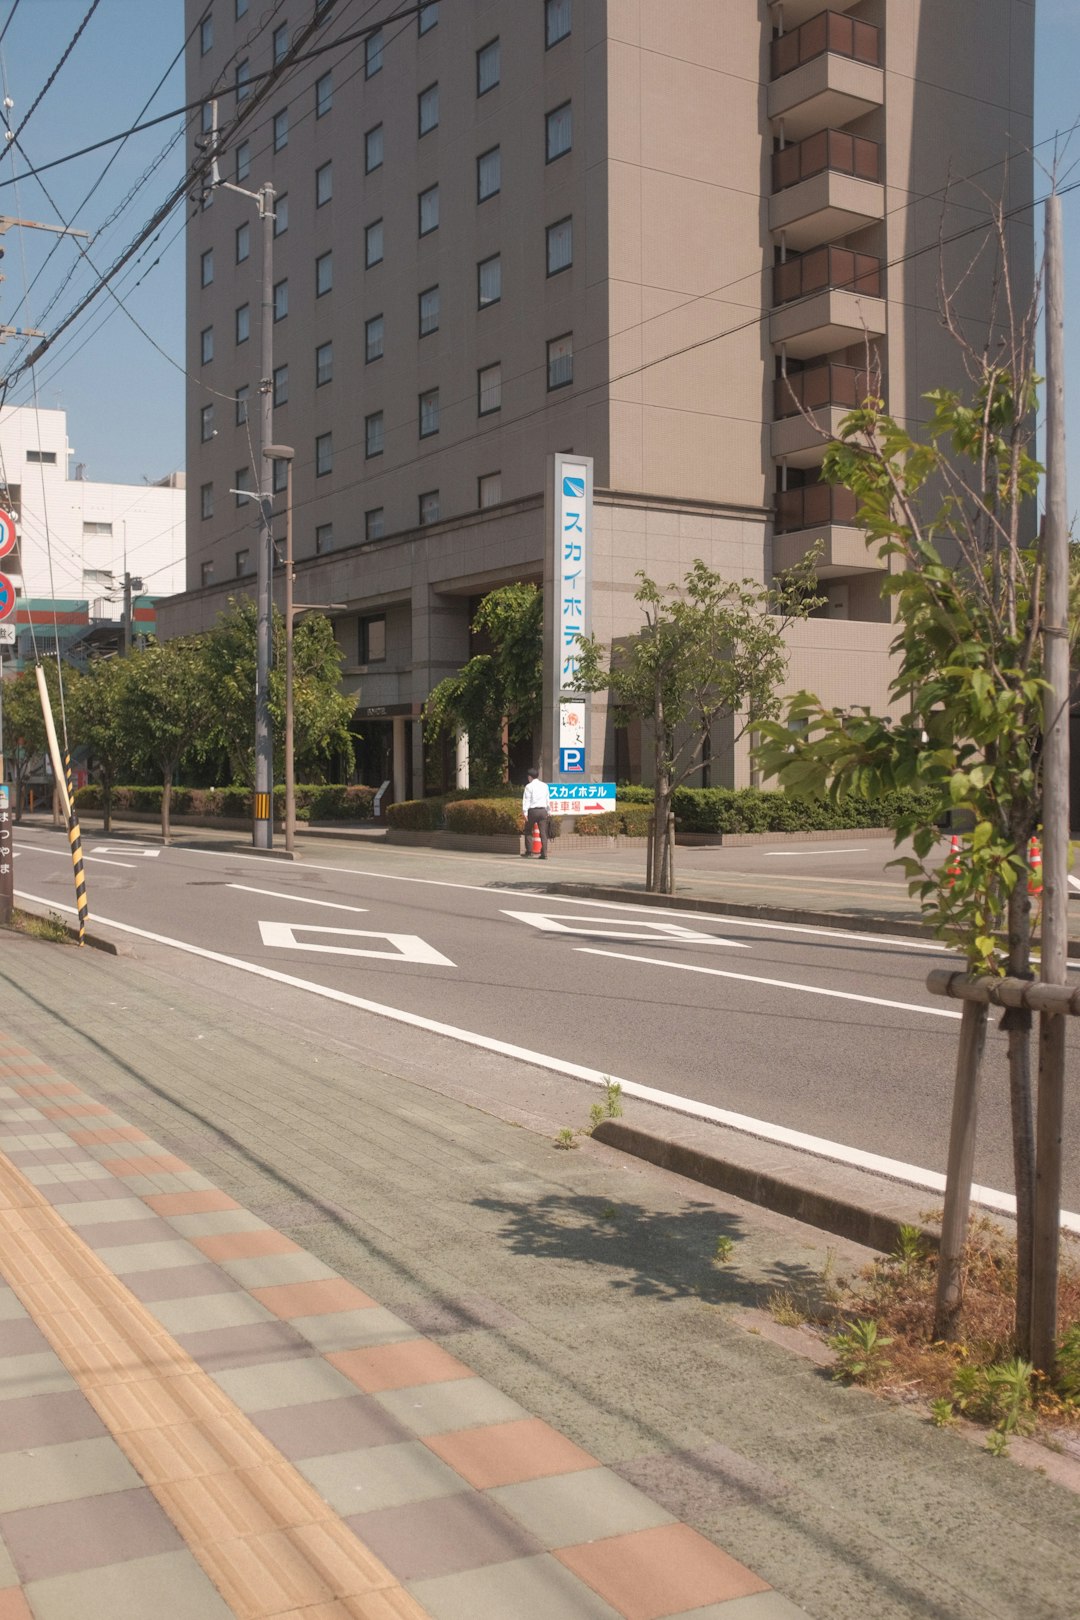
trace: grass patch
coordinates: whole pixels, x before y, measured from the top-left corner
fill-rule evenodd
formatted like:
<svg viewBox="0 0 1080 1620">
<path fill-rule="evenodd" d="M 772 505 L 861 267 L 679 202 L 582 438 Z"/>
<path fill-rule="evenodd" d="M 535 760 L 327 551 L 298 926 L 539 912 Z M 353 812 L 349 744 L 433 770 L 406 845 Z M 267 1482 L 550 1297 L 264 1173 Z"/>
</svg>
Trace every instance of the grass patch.
<svg viewBox="0 0 1080 1620">
<path fill-rule="evenodd" d="M 62 916 L 51 910 L 44 918 L 15 908 L 12 913 L 11 926 L 14 930 L 35 938 L 57 943 L 74 943 Z"/>
</svg>

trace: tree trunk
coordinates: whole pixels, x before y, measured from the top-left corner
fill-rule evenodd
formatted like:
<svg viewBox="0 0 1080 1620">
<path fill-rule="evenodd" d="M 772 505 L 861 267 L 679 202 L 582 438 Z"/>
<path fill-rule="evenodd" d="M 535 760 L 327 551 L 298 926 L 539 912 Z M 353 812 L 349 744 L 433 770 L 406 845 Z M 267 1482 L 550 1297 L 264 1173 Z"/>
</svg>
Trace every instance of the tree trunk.
<svg viewBox="0 0 1080 1620">
<path fill-rule="evenodd" d="M 112 788 L 111 779 L 105 778 L 102 785 L 103 803 L 103 834 L 107 837 L 111 834 L 112 820 Z"/>
<path fill-rule="evenodd" d="M 1030 1360 L 1035 1164 L 1031 1063 L 1032 1014 L 1022 1009 L 1008 1009 L 999 1027 L 1008 1034 L 1009 1087 L 1017 1219 L 1016 1343 L 1019 1356 Z M 1009 898 L 1008 913 L 1009 973 L 1012 977 L 1031 979 L 1031 905 L 1026 879 L 1021 877 Z"/>
<path fill-rule="evenodd" d="M 665 748 L 665 708 L 661 681 L 658 674 L 654 681 L 654 789 L 653 854 L 650 889 L 655 893 L 668 892 L 664 885 L 667 865 L 667 817 L 670 804 L 671 787 Z"/>
<path fill-rule="evenodd" d="M 167 845 L 171 842 L 171 828 L 170 819 L 172 788 L 172 772 L 170 768 L 163 772 L 163 783 L 161 807 L 161 824 L 163 843 Z"/>
</svg>

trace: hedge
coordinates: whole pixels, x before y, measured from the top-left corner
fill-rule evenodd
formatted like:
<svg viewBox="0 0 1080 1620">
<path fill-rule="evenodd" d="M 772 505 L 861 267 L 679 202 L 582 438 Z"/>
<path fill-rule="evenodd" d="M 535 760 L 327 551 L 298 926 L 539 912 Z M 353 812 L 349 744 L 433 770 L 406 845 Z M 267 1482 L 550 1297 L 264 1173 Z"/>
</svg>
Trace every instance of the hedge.
<svg viewBox="0 0 1080 1620">
<path fill-rule="evenodd" d="M 326 820 L 367 820 L 372 818 L 374 789 L 364 786 L 323 785 L 297 785 L 295 791 L 297 819 L 301 821 Z M 191 815 L 203 818 L 223 817 L 249 820 L 253 814 L 252 791 L 240 784 L 220 788 L 194 789 L 174 787 L 170 811 L 176 815 Z M 129 811 L 161 814 L 162 786 L 116 786 L 112 793 L 112 810 L 117 816 Z M 74 799 L 75 808 L 100 811 L 104 807 L 101 785 L 91 784 L 77 790 Z M 283 817 L 285 790 L 282 784 L 274 789 L 275 814 Z"/>
<path fill-rule="evenodd" d="M 851 796 L 839 804 L 798 800 L 780 791 L 749 788 L 736 790 L 720 788 L 701 789 L 677 788 L 672 798 L 677 831 L 699 833 L 737 833 L 894 827 L 899 816 L 916 812 L 933 818 L 944 809 L 932 794 L 900 790 L 871 801 Z"/>
<path fill-rule="evenodd" d="M 524 828 L 525 821 L 518 804 L 504 797 L 454 801 L 445 805 L 444 812 L 445 827 L 450 832 L 482 835 L 505 834 L 517 834 Z"/>
<path fill-rule="evenodd" d="M 620 835 L 647 838 L 652 821 L 651 790 L 649 802 L 617 799 L 615 811 L 586 814 L 564 819 L 564 827 L 568 821 L 580 836 L 607 836 Z"/>
</svg>

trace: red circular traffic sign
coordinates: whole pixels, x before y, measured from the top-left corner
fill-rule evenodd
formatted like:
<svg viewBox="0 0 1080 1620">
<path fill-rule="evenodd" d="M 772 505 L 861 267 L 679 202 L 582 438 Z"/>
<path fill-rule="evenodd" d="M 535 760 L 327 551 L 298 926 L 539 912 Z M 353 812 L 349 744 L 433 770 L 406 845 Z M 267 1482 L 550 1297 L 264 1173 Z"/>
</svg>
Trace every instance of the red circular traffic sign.
<svg viewBox="0 0 1080 1620">
<path fill-rule="evenodd" d="M 0 508 L 0 557 L 6 556 L 15 549 L 17 542 L 15 522 L 10 512 Z"/>
<path fill-rule="evenodd" d="M 15 586 L 9 577 L 0 572 L 0 621 L 8 618 L 14 611 L 16 599 L 15 592 Z"/>
</svg>

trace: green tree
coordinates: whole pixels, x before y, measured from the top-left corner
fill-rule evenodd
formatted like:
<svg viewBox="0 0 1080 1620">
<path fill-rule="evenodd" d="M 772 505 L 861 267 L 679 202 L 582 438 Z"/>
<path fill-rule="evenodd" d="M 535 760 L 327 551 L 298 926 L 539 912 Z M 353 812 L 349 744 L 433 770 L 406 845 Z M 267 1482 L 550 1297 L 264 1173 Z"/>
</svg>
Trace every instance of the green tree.
<svg viewBox="0 0 1080 1620">
<path fill-rule="evenodd" d="M 80 746 L 87 750 L 89 768 L 102 787 L 103 831 L 107 836 L 112 829 L 112 791 L 134 758 L 127 694 L 131 671 L 130 660 L 119 657 L 94 660 L 77 684 L 68 702 L 73 733 Z"/>
<path fill-rule="evenodd" d="M 35 670 L 27 669 L 2 683 L 4 751 L 6 765 L 15 791 L 15 821 L 21 821 L 24 813 L 26 782 L 47 757 L 47 738 Z M 57 732 L 63 746 L 63 711 L 59 702 L 59 680 L 55 659 L 46 659 L 43 664 Z M 71 694 L 77 682 L 75 671 L 64 669 L 65 698 Z"/>
<path fill-rule="evenodd" d="M 470 784 L 481 789 L 505 780 L 507 768 L 506 743 L 521 742 L 538 736 L 542 709 L 543 656 L 543 594 L 534 584 L 518 583 L 490 592 L 480 604 L 471 626 L 473 633 L 485 637 L 491 650 L 475 654 L 457 674 L 446 678 L 433 689 L 425 704 L 425 731 L 429 742 L 459 727 L 469 734 Z"/>
<path fill-rule="evenodd" d="M 727 580 L 697 560 L 681 585 L 662 588 L 641 571 L 635 599 L 642 605 L 645 622 L 638 634 L 613 646 L 608 657 L 595 637 L 582 642 L 577 685 L 584 691 L 610 690 L 620 724 L 635 718 L 651 726 L 654 758 L 655 817 L 652 891 L 674 893 L 674 874 L 666 835 L 673 791 L 698 769 L 712 764 L 778 709 L 777 691 L 787 667 L 784 632 L 791 619 L 804 617 L 815 604 L 808 569 L 771 587 Z"/>
<path fill-rule="evenodd" d="M 122 724 L 128 738 L 132 761 L 155 771 L 162 780 L 161 825 L 164 843 L 171 842 L 171 799 L 176 773 L 182 759 L 202 744 L 207 734 L 211 715 L 211 693 L 204 637 L 186 637 L 160 643 L 153 641 L 124 660 L 128 667 L 123 682 Z"/>
</svg>

